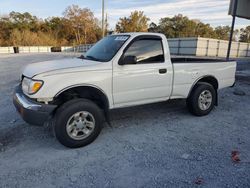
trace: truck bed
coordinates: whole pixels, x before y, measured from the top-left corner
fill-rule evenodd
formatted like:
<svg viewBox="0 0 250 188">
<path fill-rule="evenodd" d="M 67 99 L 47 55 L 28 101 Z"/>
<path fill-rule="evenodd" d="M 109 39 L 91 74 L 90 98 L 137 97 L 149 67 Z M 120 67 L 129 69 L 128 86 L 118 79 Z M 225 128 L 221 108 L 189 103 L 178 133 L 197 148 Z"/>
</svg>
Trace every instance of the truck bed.
<svg viewBox="0 0 250 188">
<path fill-rule="evenodd" d="M 214 77 L 218 82 L 218 89 L 231 86 L 233 85 L 235 80 L 236 62 L 232 61 L 228 62 L 228 61 L 222 59 L 188 58 L 172 58 L 172 63 L 173 67 L 174 75 L 172 98 L 185 98 L 188 96 L 190 88 L 192 88 L 192 86 L 197 80 L 201 79 L 205 75 Z"/>
</svg>

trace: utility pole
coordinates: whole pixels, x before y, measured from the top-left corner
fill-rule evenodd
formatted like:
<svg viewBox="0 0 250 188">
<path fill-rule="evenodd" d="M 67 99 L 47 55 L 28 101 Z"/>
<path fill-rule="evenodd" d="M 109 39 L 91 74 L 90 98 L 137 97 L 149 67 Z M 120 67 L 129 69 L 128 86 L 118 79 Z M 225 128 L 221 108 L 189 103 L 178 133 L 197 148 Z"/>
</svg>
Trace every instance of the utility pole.
<svg viewBox="0 0 250 188">
<path fill-rule="evenodd" d="M 108 27 L 108 16 L 106 12 L 105 19 L 105 24 L 104 28 L 105 30 L 105 35 L 109 34 L 108 33 L 108 29 L 107 31 Z"/>
<path fill-rule="evenodd" d="M 232 41 L 233 39 L 234 29 L 236 16 L 238 4 L 238 0 L 234 0 L 233 9 L 232 22 L 230 34 L 228 49 L 227 54 L 226 60 L 229 61 L 231 48 Z"/>
<path fill-rule="evenodd" d="M 104 0 L 102 0 L 102 37 L 106 36 L 105 35 L 105 31 L 104 22 L 104 8 L 105 4 L 104 6 Z"/>
</svg>

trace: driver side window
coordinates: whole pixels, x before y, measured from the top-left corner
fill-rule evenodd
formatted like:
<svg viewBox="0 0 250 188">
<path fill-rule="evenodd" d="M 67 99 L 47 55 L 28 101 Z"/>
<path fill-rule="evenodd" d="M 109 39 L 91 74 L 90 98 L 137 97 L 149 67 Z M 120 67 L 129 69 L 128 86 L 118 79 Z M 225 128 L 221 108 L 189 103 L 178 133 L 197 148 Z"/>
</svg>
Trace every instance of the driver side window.
<svg viewBox="0 0 250 188">
<path fill-rule="evenodd" d="M 136 61 L 136 64 L 158 63 L 163 63 L 164 61 L 164 54 L 163 50 L 162 41 L 161 40 L 153 39 L 142 39 L 134 42 L 127 50 L 124 55 L 124 57 L 128 56 L 132 56 L 135 57 Z"/>
</svg>

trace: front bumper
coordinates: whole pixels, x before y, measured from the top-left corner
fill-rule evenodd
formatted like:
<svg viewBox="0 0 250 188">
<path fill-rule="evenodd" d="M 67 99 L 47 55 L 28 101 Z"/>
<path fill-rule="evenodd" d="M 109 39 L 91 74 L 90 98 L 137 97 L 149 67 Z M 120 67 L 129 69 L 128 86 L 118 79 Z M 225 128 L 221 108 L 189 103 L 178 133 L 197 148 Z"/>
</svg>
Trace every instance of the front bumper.
<svg viewBox="0 0 250 188">
<path fill-rule="evenodd" d="M 55 105 L 51 105 L 40 103 L 37 102 L 30 99 L 22 93 L 21 86 L 17 86 L 15 89 L 15 91 L 13 97 L 13 103 L 23 119 L 25 121 L 30 124 L 42 126 L 52 115 L 57 106 Z"/>
</svg>

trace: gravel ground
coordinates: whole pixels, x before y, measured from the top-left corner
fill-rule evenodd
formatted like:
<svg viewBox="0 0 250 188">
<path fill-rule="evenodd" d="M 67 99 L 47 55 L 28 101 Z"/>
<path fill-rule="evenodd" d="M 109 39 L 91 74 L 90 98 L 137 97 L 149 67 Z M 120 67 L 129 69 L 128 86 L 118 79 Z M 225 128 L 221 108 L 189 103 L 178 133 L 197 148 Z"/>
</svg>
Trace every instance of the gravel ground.
<svg viewBox="0 0 250 188">
<path fill-rule="evenodd" d="M 14 86 L 18 83 L 20 72 L 25 65 L 33 62 L 71 57 L 64 54 L 44 54 L 22 55 L 0 55 L 0 182 L 0 187 L 79 187 L 193 187 L 250 187 L 250 79 L 250 62 L 239 62 L 237 81 L 235 88 L 222 89 L 219 93 L 219 106 L 214 109 L 211 114 L 205 117 L 195 117 L 189 114 L 185 106 L 185 101 L 179 100 L 118 110 L 111 112 L 112 126 L 106 125 L 102 132 L 95 142 L 83 148 L 75 149 L 68 149 L 59 144 L 53 136 L 48 128 L 27 125 L 19 116 L 12 105 L 12 94 Z M 231 156 L 232 151 L 238 151 L 240 161 L 236 163 L 232 161 Z"/>
</svg>

